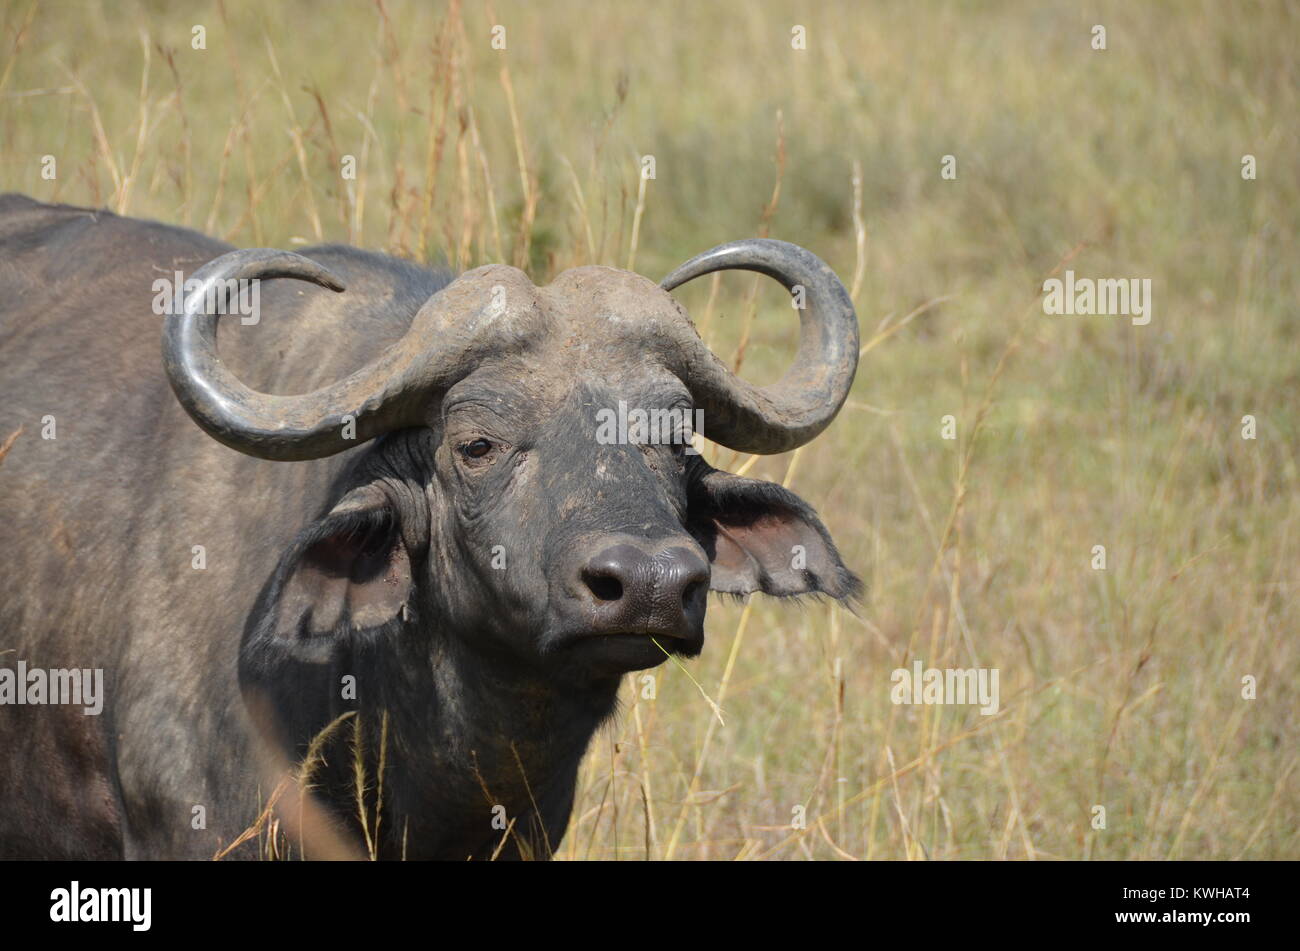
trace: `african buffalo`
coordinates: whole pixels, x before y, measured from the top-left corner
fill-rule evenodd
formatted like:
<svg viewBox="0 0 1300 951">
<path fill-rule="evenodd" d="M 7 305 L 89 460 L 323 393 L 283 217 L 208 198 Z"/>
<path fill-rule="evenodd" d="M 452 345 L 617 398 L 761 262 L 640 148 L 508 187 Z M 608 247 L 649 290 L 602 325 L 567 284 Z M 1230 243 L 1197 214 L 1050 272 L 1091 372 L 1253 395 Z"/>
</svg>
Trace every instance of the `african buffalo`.
<svg viewBox="0 0 1300 951">
<path fill-rule="evenodd" d="M 633 273 L 597 266 L 573 268 L 539 289 L 517 268 L 489 264 L 454 278 L 391 257 L 331 244 L 302 251 L 240 250 L 182 228 L 7 195 L 0 198 L 0 443 L 16 432 L 0 462 L 4 562 L 0 572 L 0 701 L 0 857 L 111 858 L 368 855 L 389 858 L 546 857 L 562 838 L 572 809 L 578 764 L 595 730 L 614 710 L 621 675 L 701 651 L 707 591 L 853 598 L 861 588 L 811 507 L 783 487 L 714 470 L 679 439 L 598 439 L 597 415 L 615 406 L 702 413 L 708 439 L 746 453 L 784 452 L 814 439 L 840 410 L 855 374 L 860 339 L 851 300 L 831 270 L 809 251 L 775 240 L 740 240 L 691 259 L 659 285 Z M 755 270 L 777 279 L 803 303 L 798 358 L 781 382 L 760 389 L 737 378 L 706 346 L 669 290 L 721 268 Z M 41 698 L 16 676 L 19 662 L 29 670 L 102 670 L 102 712 Z M 258 281 L 260 319 L 225 316 L 218 353 L 216 311 L 236 301 L 230 280 Z M 157 283 L 184 273 L 179 307 L 157 319 Z"/>
</svg>

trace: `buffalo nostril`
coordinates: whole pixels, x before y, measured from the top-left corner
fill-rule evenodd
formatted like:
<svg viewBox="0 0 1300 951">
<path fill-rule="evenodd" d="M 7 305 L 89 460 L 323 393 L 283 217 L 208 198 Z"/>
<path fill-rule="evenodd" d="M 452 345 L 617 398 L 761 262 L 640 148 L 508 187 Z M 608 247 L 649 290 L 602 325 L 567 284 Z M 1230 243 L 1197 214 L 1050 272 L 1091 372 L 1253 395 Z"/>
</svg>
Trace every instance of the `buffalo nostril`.
<svg viewBox="0 0 1300 951">
<path fill-rule="evenodd" d="M 699 580 L 690 583 L 685 587 L 682 597 L 682 603 L 684 608 L 689 609 L 692 604 L 702 593 L 707 588 L 708 580 Z"/>
<path fill-rule="evenodd" d="M 624 589 L 622 583 L 616 578 L 609 575 L 596 573 L 590 570 L 585 570 L 582 575 L 582 579 L 588 588 L 598 600 L 608 602 L 617 601 L 622 598 Z"/>
</svg>

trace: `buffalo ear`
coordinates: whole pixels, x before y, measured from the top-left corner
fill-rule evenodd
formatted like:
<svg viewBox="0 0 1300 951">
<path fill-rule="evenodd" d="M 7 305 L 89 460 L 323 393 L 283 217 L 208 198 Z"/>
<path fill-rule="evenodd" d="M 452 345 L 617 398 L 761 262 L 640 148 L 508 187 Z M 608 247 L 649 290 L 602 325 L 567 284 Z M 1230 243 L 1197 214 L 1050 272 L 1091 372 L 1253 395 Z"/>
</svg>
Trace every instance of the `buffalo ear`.
<svg viewBox="0 0 1300 951">
<path fill-rule="evenodd" d="M 795 494 L 774 483 L 741 477 L 709 467 L 699 457 L 693 457 L 689 493 L 689 517 L 692 530 L 711 560 L 711 590 L 742 596 L 758 591 L 779 597 L 821 593 L 842 600 L 858 598 L 862 589 L 861 580 L 844 565 L 828 532 L 811 507 Z"/>
<path fill-rule="evenodd" d="M 366 486 L 345 496 L 332 510 L 306 529 L 281 563 L 277 576 L 275 603 L 266 635 L 313 653 L 312 647 L 329 648 L 332 638 L 353 631 L 374 630 L 407 613 L 414 587 L 411 560 L 399 526 L 397 512 L 380 490 Z"/>
</svg>

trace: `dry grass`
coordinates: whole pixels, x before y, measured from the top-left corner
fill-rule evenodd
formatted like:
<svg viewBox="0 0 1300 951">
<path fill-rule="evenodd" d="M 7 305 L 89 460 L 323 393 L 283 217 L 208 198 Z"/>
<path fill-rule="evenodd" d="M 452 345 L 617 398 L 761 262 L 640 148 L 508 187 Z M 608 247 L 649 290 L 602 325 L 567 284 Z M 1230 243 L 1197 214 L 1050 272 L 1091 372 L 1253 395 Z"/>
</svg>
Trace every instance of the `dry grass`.
<svg viewBox="0 0 1300 951">
<path fill-rule="evenodd" d="M 1227 10 L 1203 3 L 1066 5 L 758 4 L 739 16 L 708 4 L 407 4 L 385 0 L 374 5 L 220 4 L 188 8 L 13 2 L 0 13 L 0 161 L 5 189 L 192 225 L 246 246 L 340 240 L 458 267 L 509 259 L 543 281 L 567 266 L 598 261 L 660 276 L 690 255 L 728 239 L 767 232 L 812 248 L 850 282 L 868 343 L 850 404 L 832 430 L 795 456 L 757 459 L 716 451 L 716 462 L 791 485 L 818 507 L 871 592 L 862 612 L 761 601 L 710 606 L 709 643 L 691 678 L 669 663 L 654 673 L 655 700 L 629 677 L 623 713 L 588 756 L 562 858 L 1277 858 L 1297 855 L 1297 565 L 1298 220 L 1296 10 L 1278 3 Z M 778 287 L 731 274 L 680 292 L 711 345 L 758 383 L 775 379 L 793 351 L 796 328 Z M 1079 275 L 1153 278 L 1153 322 L 1042 315 L 1036 289 L 1065 260 Z M 919 657 L 927 665 L 1000 669 L 1002 711 L 890 704 L 890 671 Z M 1108 26 L 1108 50 L 1088 48 L 1093 23 Z M 807 26 L 809 49 L 790 50 L 791 25 Z M 942 155 L 958 158 L 958 181 L 940 180 Z M 1244 153 L 1258 157 L 1258 181 L 1239 177 Z M 207 50 L 190 49 L 192 25 L 207 27 Z M 41 156 L 57 157 L 58 179 L 41 179 Z M 1257 440 L 1239 437 L 1244 414 L 1258 418 Z M 1258 699 L 1241 699 L 1242 676 L 1258 678 Z M 1107 807 L 1108 829 L 1090 828 L 1093 805 Z M 957 418 L 957 440 L 939 438 L 945 414 Z M 495 23 L 506 26 L 506 51 L 490 46 Z M 1107 570 L 1089 567 L 1097 544 L 1107 547 Z M 655 156 L 655 179 L 640 175 L 645 154 Z"/>
</svg>

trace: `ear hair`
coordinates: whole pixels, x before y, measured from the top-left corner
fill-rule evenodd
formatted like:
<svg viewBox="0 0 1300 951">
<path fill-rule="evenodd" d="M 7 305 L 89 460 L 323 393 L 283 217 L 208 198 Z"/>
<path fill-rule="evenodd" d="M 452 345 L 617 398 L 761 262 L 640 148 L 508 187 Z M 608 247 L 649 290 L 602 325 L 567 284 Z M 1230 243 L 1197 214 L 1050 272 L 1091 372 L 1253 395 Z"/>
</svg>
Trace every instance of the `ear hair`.
<svg viewBox="0 0 1300 951">
<path fill-rule="evenodd" d="M 350 496 L 304 531 L 281 562 L 266 593 L 255 639 L 265 646 L 276 645 L 303 660 L 321 661 L 333 653 L 340 640 L 358 636 L 368 639 L 393 626 L 399 626 L 412 618 L 414 586 L 411 559 L 404 542 L 395 509 L 377 492 L 378 498 Z"/>
<path fill-rule="evenodd" d="M 830 534 L 810 506 L 796 494 L 774 483 L 741 477 L 713 468 L 697 458 L 690 472 L 689 505 L 692 528 L 711 561 L 711 590 L 742 597 L 756 591 L 780 597 L 829 596 L 850 606 L 861 597 L 862 581 L 844 565 Z"/>
</svg>

